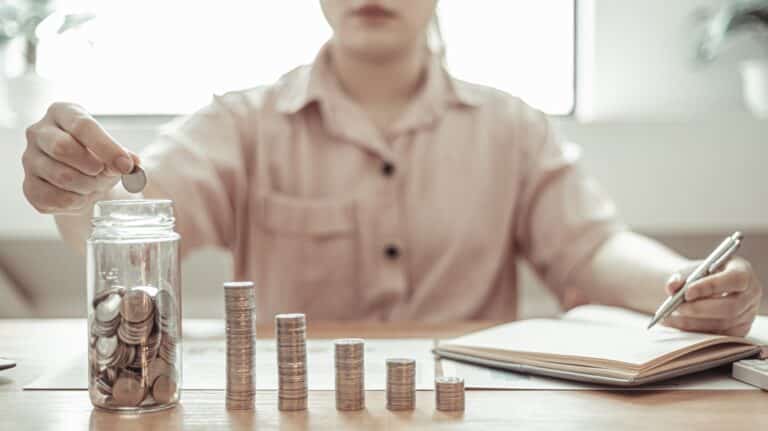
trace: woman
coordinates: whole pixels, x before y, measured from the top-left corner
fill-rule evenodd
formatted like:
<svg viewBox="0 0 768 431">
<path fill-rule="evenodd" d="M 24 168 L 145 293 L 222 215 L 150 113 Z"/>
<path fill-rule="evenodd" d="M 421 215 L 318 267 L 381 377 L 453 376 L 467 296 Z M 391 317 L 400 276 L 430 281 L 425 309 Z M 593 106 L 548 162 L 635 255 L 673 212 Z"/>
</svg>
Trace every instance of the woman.
<svg viewBox="0 0 768 431">
<path fill-rule="evenodd" d="M 314 319 L 410 319 L 414 320 L 513 319 L 516 311 L 515 258 L 526 257 L 567 308 L 587 300 L 652 312 L 669 293 L 681 287 L 682 277 L 693 264 L 665 247 L 623 228 L 610 201 L 577 165 L 578 150 L 561 142 L 545 116 L 500 91 L 452 79 L 426 47 L 426 34 L 437 0 L 322 0 L 322 8 L 335 34 L 311 65 L 290 72 L 272 86 L 226 94 L 186 120 L 148 149 L 141 159 L 118 144 L 80 106 L 55 103 L 41 121 L 27 129 L 28 148 L 24 156 L 26 197 L 39 211 L 54 214 L 63 238 L 81 248 L 87 235 L 90 207 L 95 200 L 118 198 L 117 175 L 129 172 L 141 160 L 150 180 L 143 196 L 174 199 L 185 252 L 213 244 L 233 250 L 236 277 L 258 281 L 260 316 L 267 318 L 279 311 L 300 310 Z M 760 302 L 761 288 L 747 261 L 735 258 L 719 273 L 696 283 L 689 292 L 688 301 L 665 323 L 682 329 L 743 335 L 748 332 Z"/>
</svg>

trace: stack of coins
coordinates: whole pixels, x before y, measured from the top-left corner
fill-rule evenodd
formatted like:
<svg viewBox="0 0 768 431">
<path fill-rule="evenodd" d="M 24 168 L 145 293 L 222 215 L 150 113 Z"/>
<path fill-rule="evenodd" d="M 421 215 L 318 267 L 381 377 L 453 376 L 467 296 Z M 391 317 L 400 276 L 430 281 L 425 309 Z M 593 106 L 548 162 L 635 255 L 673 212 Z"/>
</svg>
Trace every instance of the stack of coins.
<svg viewBox="0 0 768 431">
<path fill-rule="evenodd" d="M 97 293 L 91 303 L 90 341 L 89 346 L 91 398 L 99 405 L 113 407 L 132 407 L 171 404 L 176 402 L 178 394 L 177 387 L 179 377 L 176 360 L 178 334 L 178 305 L 172 290 L 145 286 L 131 287 L 113 286 Z"/>
<path fill-rule="evenodd" d="M 254 409 L 255 405 L 255 292 L 253 282 L 228 282 L 223 284 L 225 295 L 226 319 L 226 370 L 227 374 L 226 393 L 226 408 L 232 410 L 245 410 Z"/>
<path fill-rule="evenodd" d="M 387 409 L 395 411 L 404 410 L 413 410 L 415 406 L 415 362 L 413 359 L 387 359 L 386 364 L 387 368 L 386 373 L 387 384 L 386 389 Z"/>
<path fill-rule="evenodd" d="M 453 412 L 464 411 L 465 407 L 465 398 L 464 383 L 463 379 L 456 377 L 437 377 L 435 381 L 436 405 L 437 410 L 447 412 Z"/>
<path fill-rule="evenodd" d="M 337 410 L 345 411 L 360 410 L 365 407 L 364 388 L 364 340 L 360 339 L 341 339 L 334 342 L 335 350 L 335 374 L 336 404 Z"/>
<path fill-rule="evenodd" d="M 307 406 L 307 375 L 306 352 L 306 320 L 304 314 L 280 314 L 275 316 L 275 326 L 277 346 L 278 376 L 278 406 L 281 411 L 288 411 L 305 410 Z"/>
</svg>

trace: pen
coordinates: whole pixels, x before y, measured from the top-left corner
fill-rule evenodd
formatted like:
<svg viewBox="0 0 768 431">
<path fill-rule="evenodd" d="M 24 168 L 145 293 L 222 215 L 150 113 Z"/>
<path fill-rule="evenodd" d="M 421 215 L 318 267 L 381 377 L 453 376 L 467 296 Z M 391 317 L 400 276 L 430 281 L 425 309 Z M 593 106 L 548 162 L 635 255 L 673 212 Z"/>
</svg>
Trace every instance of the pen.
<svg viewBox="0 0 768 431">
<path fill-rule="evenodd" d="M 668 316 L 682 304 L 685 300 L 685 294 L 691 284 L 717 271 L 726 261 L 732 257 L 743 241 L 743 236 L 741 232 L 736 232 L 728 237 L 688 276 L 683 286 L 673 295 L 668 297 L 657 310 L 647 328 L 650 329 L 657 323 Z"/>
</svg>

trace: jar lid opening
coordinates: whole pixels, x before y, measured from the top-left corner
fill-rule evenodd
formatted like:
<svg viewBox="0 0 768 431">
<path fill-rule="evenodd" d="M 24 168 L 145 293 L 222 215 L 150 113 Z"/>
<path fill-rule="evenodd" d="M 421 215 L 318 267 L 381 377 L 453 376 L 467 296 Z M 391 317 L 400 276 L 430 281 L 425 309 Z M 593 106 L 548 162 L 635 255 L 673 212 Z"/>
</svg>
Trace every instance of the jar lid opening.
<svg viewBox="0 0 768 431">
<path fill-rule="evenodd" d="M 174 224 L 173 201 L 166 199 L 135 199 L 133 200 L 117 200 L 99 201 L 94 205 L 92 223 L 95 226 L 110 226 L 131 227 L 154 226 L 160 227 Z"/>
</svg>

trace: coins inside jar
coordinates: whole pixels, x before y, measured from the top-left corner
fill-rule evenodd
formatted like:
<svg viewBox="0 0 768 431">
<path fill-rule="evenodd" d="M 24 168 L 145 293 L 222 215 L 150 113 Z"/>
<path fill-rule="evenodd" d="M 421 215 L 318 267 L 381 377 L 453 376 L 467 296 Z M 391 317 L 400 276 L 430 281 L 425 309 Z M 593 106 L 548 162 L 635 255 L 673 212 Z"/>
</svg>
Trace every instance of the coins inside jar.
<svg viewBox="0 0 768 431">
<path fill-rule="evenodd" d="M 180 315 L 174 292 L 168 289 L 160 289 L 150 286 L 140 286 L 129 288 L 115 286 L 96 293 L 92 302 L 89 351 L 91 396 L 96 404 L 104 407 L 131 408 L 176 403 L 178 396 L 179 373 L 176 360 L 179 337 L 177 319 Z M 159 317 L 161 307 L 164 321 Z M 171 316 L 176 316 L 170 324 Z"/>
<path fill-rule="evenodd" d="M 122 298 L 125 288 L 118 286 L 113 288 L 105 290 L 94 297 L 92 304 L 94 310 L 90 328 L 91 337 L 110 337 L 116 334 L 121 318 L 120 311 L 122 302 Z M 95 339 L 91 340 L 95 343 Z"/>
</svg>

